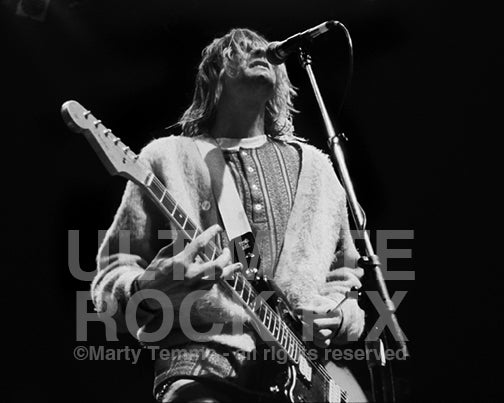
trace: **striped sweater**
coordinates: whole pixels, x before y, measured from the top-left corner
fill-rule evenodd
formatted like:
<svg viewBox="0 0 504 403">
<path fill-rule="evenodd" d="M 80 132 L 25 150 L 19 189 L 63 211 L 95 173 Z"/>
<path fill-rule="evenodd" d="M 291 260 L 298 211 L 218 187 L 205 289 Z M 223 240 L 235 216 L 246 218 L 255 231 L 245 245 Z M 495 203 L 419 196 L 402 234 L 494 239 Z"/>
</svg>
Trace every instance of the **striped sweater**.
<svg viewBox="0 0 504 403">
<path fill-rule="evenodd" d="M 221 147 L 224 151 L 224 157 L 233 177 L 247 217 L 253 231 L 261 258 L 260 270 L 270 278 L 274 278 L 274 269 L 282 246 L 286 228 L 296 193 L 300 166 L 300 153 L 297 146 L 280 141 L 271 139 L 265 136 L 261 136 L 253 143 L 240 141 L 240 145 L 227 150 L 221 140 Z"/>
</svg>

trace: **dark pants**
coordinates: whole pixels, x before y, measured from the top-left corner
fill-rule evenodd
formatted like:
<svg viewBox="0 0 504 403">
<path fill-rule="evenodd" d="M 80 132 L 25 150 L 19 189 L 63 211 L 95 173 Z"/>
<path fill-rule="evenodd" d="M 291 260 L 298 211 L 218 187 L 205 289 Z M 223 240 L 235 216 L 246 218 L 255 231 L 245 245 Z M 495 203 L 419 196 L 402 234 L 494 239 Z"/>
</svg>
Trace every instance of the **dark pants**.
<svg viewBox="0 0 504 403">
<path fill-rule="evenodd" d="M 233 403 L 237 402 L 242 403 L 251 403 L 268 402 L 272 400 L 266 399 L 242 392 L 226 385 L 210 384 L 206 382 L 202 383 L 197 381 L 189 380 L 186 384 L 179 386 L 175 382 L 166 392 L 163 396 L 159 396 L 158 401 L 165 403 L 167 402 L 174 403 Z"/>
<path fill-rule="evenodd" d="M 267 374 L 272 374 L 273 362 L 256 359 L 246 359 L 244 355 L 234 349 L 210 343 L 193 343 L 180 349 L 166 361 L 158 361 L 154 389 L 157 402 L 232 403 L 236 402 L 245 403 L 274 402 L 273 396 L 261 388 L 263 377 Z"/>
</svg>

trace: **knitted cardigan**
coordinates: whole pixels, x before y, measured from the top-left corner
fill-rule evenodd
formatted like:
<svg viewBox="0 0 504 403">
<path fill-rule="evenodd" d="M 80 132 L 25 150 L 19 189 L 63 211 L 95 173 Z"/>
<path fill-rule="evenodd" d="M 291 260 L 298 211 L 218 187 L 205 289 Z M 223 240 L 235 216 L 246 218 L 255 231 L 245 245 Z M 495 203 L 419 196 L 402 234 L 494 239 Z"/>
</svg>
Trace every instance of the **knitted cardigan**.
<svg viewBox="0 0 504 403">
<path fill-rule="evenodd" d="M 344 293 L 349 290 L 344 281 L 325 282 L 330 269 L 343 266 L 354 268 L 358 255 L 349 231 L 345 192 L 338 180 L 327 156 L 314 147 L 303 143 L 298 143 L 301 150 L 301 166 L 297 191 L 287 227 L 283 245 L 273 281 L 294 308 L 325 307 L 329 309 L 344 298 Z M 141 274 L 163 245 L 163 240 L 158 239 L 158 230 L 170 229 L 170 223 L 137 185 L 128 181 L 121 203 L 111 226 L 107 232 L 98 253 L 98 272 L 91 285 L 92 298 L 98 313 L 103 313 L 107 308 L 107 303 L 114 302 L 117 310 L 113 316 L 120 331 L 125 329 L 125 308 L 132 294 L 132 283 Z M 218 208 L 213 198 L 208 170 L 191 137 L 171 136 L 152 141 L 140 152 L 140 159 L 148 166 L 197 225 L 203 230 L 218 222 Z M 215 323 L 247 323 L 250 319 L 248 313 L 216 285 L 195 302 L 190 317 L 193 326 Z M 215 335 L 190 336 L 193 341 L 212 341 L 249 351 L 255 348 L 254 336 L 249 332 L 237 332 L 235 328 Z M 347 300 L 343 305 L 344 319 L 340 335 L 357 337 L 363 331 L 364 315 L 354 300 Z M 158 329 L 160 319 L 139 309 L 136 316 L 140 327 L 136 335 L 141 342 L 148 333 Z M 177 317 L 174 328 L 163 342 L 167 345 L 179 344 L 185 339 L 177 329 Z M 129 250 L 119 250 L 120 230 L 128 230 L 130 239 Z M 180 302 L 172 301 L 176 312 Z"/>
</svg>

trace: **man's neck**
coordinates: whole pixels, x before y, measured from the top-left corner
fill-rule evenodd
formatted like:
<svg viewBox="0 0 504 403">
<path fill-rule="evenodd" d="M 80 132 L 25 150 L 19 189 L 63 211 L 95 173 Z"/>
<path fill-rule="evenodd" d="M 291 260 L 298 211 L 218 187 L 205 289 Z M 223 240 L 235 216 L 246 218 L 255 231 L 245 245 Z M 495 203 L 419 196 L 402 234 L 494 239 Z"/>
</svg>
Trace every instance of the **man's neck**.
<svg viewBox="0 0 504 403">
<path fill-rule="evenodd" d="M 240 101 L 235 99 L 232 101 L 227 101 L 222 98 L 217 110 L 215 121 L 209 134 L 213 137 L 242 138 L 249 138 L 258 136 L 264 134 L 264 113 L 265 107 L 264 103 L 259 103 Z"/>
</svg>

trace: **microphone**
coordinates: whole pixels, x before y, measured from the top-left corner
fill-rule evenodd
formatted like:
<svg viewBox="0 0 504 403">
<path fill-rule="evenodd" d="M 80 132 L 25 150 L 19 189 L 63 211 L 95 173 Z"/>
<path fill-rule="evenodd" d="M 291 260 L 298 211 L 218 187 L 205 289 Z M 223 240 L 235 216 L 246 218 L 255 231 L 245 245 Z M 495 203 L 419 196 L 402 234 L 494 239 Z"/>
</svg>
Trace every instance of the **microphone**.
<svg viewBox="0 0 504 403">
<path fill-rule="evenodd" d="M 320 35 L 332 29 L 341 23 L 337 21 L 332 20 L 323 23 L 317 26 L 300 33 L 294 35 L 281 42 L 271 42 L 268 46 L 266 52 L 266 56 L 269 62 L 276 65 L 284 63 L 290 53 L 296 50 L 307 41 L 310 41 Z"/>
</svg>

